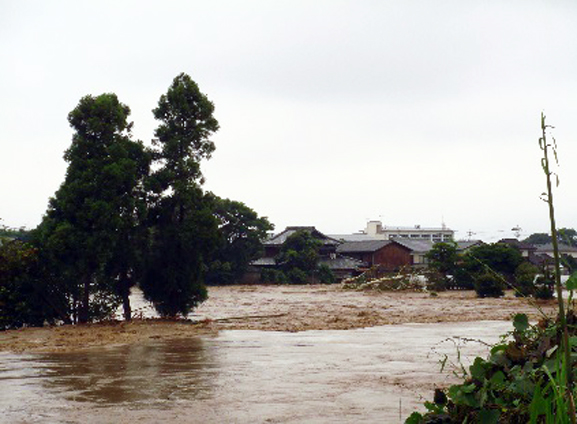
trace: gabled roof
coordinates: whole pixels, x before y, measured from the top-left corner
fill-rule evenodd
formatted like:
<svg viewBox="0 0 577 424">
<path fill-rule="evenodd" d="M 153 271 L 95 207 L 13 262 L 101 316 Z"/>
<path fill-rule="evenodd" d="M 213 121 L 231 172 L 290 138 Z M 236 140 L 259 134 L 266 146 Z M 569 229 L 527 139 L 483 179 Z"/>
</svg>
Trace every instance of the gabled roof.
<svg viewBox="0 0 577 424">
<path fill-rule="evenodd" d="M 356 233 L 358 234 L 344 234 L 328 235 L 328 237 L 338 240 L 342 242 L 355 242 L 366 241 L 379 240 L 383 240 L 383 237 L 379 238 L 366 234 L 362 234 Z"/>
<path fill-rule="evenodd" d="M 286 240 L 289 237 L 295 233 L 302 230 L 307 231 L 311 233 L 313 237 L 322 241 L 324 245 L 332 245 L 337 246 L 341 242 L 325 235 L 319 231 L 313 226 L 289 226 L 283 231 L 267 240 L 264 244 L 266 245 L 273 246 L 282 245 Z"/>
<path fill-rule="evenodd" d="M 391 240 L 391 241 L 405 247 L 409 249 L 413 252 L 420 253 L 425 253 L 431 250 L 434 243 L 430 240 L 422 240 L 402 238 L 395 238 Z"/>
<path fill-rule="evenodd" d="M 521 250 L 533 251 L 536 250 L 536 246 L 533 245 L 528 243 L 524 243 L 514 238 L 505 238 L 500 240 L 497 242 L 509 245 L 517 248 Z"/>
<path fill-rule="evenodd" d="M 535 245 L 537 252 L 538 253 L 553 252 L 553 247 L 552 243 L 547 243 L 549 244 Z M 566 244 L 560 243 L 559 242 L 558 247 L 560 252 L 577 252 L 577 247 L 574 247 Z"/>
<path fill-rule="evenodd" d="M 392 242 L 388 240 L 370 240 L 366 241 L 360 241 L 346 242 L 337 247 L 337 253 L 360 253 L 369 252 L 371 253 L 377 251 Z"/>
<path fill-rule="evenodd" d="M 536 266 L 551 265 L 553 262 L 553 258 L 549 255 L 545 253 L 536 254 L 531 252 L 528 258 L 529 262 Z"/>
<path fill-rule="evenodd" d="M 462 252 L 474 246 L 476 246 L 484 244 L 485 243 L 481 240 L 463 240 L 455 242 L 457 243 L 457 250 Z"/>
</svg>

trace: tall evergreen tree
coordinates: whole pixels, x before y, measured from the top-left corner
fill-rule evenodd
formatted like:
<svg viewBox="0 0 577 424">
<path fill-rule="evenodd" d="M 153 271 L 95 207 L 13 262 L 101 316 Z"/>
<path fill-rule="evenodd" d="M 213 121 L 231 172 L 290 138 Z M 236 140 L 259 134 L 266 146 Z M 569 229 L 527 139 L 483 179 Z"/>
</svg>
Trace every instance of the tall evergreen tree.
<svg viewBox="0 0 577 424">
<path fill-rule="evenodd" d="M 180 74 L 173 81 L 166 94 L 161 96 L 157 108 L 153 110 L 154 117 L 161 122 L 155 132 L 155 158 L 159 166 L 150 181 L 157 194 L 152 211 L 153 225 L 151 249 L 147 260 L 148 270 L 141 286 L 146 298 L 152 302 L 161 315 L 171 317 L 180 314 L 186 315 L 207 296 L 204 281 L 208 260 L 217 242 L 217 222 L 210 207 L 210 202 L 200 187 L 203 182 L 200 166 L 201 159 L 209 158 L 215 147 L 209 137 L 220 128 L 217 121 L 213 116 L 214 105 L 199 89 L 197 84 L 186 74 Z"/>
<path fill-rule="evenodd" d="M 135 240 L 135 231 L 138 227 L 139 194 L 143 178 L 148 173 L 149 155 L 140 142 L 132 141 L 130 137 L 131 124 L 127 120 L 130 113 L 129 107 L 119 102 L 115 94 L 103 94 L 97 97 L 87 96 L 81 99 L 78 105 L 68 116 L 69 123 L 75 132 L 71 146 L 65 153 L 64 158 L 69 163 L 65 180 L 50 202 L 48 211 L 37 231 L 38 238 L 46 250 L 55 275 L 68 288 L 71 304 L 71 312 L 81 323 L 110 314 L 116 308 L 122 296 L 126 307 L 128 300 L 128 275 L 134 275 L 134 259 L 129 251 L 132 247 L 128 240 Z"/>
</svg>

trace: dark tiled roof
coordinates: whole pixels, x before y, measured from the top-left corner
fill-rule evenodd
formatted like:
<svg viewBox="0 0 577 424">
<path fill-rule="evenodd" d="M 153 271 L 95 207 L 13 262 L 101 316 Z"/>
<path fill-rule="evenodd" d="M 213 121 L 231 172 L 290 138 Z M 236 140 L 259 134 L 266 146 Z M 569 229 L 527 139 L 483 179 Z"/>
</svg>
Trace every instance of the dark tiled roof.
<svg viewBox="0 0 577 424">
<path fill-rule="evenodd" d="M 316 238 L 322 241 L 324 245 L 337 245 L 341 242 L 325 235 L 319 231 L 313 226 L 288 226 L 285 230 L 278 234 L 272 237 L 263 244 L 268 245 L 282 245 L 286 240 L 289 237 L 298 231 L 304 230 L 309 232 Z"/>
<path fill-rule="evenodd" d="M 457 241 L 457 249 L 460 251 L 464 251 L 474 246 L 484 244 L 484 242 L 480 240 L 466 240 L 468 241 L 461 240 L 463 241 Z"/>
<path fill-rule="evenodd" d="M 391 243 L 389 240 L 371 240 L 367 241 L 360 241 L 346 242 L 337 247 L 337 253 L 352 253 L 373 252 L 377 251 L 383 247 Z"/>
<path fill-rule="evenodd" d="M 499 240 L 498 244 L 499 243 L 507 244 L 516 247 L 521 250 L 535 250 L 536 248 L 534 245 L 527 243 L 520 242 L 519 240 L 512 238 L 505 238 L 500 240 Z"/>
<path fill-rule="evenodd" d="M 422 240 L 402 238 L 395 238 L 391 240 L 397 243 L 408 248 L 409 249 L 414 252 L 428 252 L 432 247 L 434 243 L 429 240 Z"/>
<path fill-rule="evenodd" d="M 544 253 L 538 254 L 531 253 L 528 258 L 529 262 L 537 266 L 550 265 L 553 263 L 553 258 L 547 254 Z"/>
<path fill-rule="evenodd" d="M 332 235 L 328 235 L 328 237 L 338 240 L 342 242 L 353 242 L 366 241 L 383 240 L 383 238 L 379 238 L 375 237 L 365 234 L 339 234 L 335 235 L 331 234 Z"/>
<path fill-rule="evenodd" d="M 550 244 L 534 245 L 537 249 L 537 253 L 553 252 L 553 247 L 552 243 L 548 243 Z M 574 247 L 566 244 L 560 243 L 559 242 L 558 249 L 559 247 L 559 252 L 563 253 L 570 252 L 577 252 L 577 247 Z"/>
</svg>

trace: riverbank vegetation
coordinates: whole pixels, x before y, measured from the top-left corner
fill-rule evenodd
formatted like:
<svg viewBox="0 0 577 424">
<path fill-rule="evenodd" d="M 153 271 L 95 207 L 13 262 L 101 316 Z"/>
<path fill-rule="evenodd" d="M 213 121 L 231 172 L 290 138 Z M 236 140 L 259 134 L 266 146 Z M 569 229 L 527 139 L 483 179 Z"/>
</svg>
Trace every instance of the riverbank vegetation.
<svg viewBox="0 0 577 424">
<path fill-rule="evenodd" d="M 574 234 L 559 234 L 556 226 L 552 184 L 553 178 L 558 179 L 552 168 L 550 153 L 557 161 L 556 142 L 547 140 L 548 125 L 543 114 L 541 120 L 542 135 L 538 142 L 543 154 L 541 163 L 546 179 L 547 190 L 543 195 L 543 200 L 547 203 L 551 230 L 548 240 L 553 244 L 554 258 L 552 269 L 548 268 L 540 281 L 540 290 L 551 296 L 554 288 L 557 300 L 557 318 L 551 319 L 544 314 L 536 325 L 531 325 L 526 314 L 517 314 L 513 320 L 514 330 L 511 334 L 503 336 L 503 341 L 493 347 L 487 359 L 476 357 L 468 372 L 463 368 L 463 382 L 444 389 L 436 389 L 433 401 L 424 403 L 428 412 L 424 414 L 415 412 L 406 420 L 406 424 L 455 423 L 484 423 L 488 424 L 507 423 L 556 424 L 577 422 L 575 399 L 577 392 L 575 385 L 577 370 L 575 366 L 575 353 L 577 349 L 577 321 L 574 310 L 573 292 L 577 287 L 577 273 L 573 274 L 565 284 L 569 294 L 568 301 L 564 301 L 561 280 L 561 259 L 558 247 L 560 237 L 574 239 Z M 517 280 L 528 284 L 533 271 L 526 268 L 517 272 Z M 529 294 L 535 295 L 539 292 L 529 290 Z M 492 266 L 486 265 L 489 271 L 493 270 Z M 526 290 L 526 285 L 520 288 Z"/>
</svg>

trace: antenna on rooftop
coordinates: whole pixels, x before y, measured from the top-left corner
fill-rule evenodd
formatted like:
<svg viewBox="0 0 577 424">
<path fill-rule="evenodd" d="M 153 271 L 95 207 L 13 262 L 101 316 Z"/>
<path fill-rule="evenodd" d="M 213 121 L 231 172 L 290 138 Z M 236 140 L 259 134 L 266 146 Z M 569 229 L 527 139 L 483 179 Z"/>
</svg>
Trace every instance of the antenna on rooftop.
<svg viewBox="0 0 577 424">
<path fill-rule="evenodd" d="M 467 234 L 468 240 L 469 241 L 470 241 L 472 236 L 476 234 L 476 233 L 469 229 L 466 234 Z"/>
<path fill-rule="evenodd" d="M 517 239 L 519 239 L 522 231 L 522 228 L 517 224 L 516 226 L 511 229 L 511 230 Z"/>
</svg>

